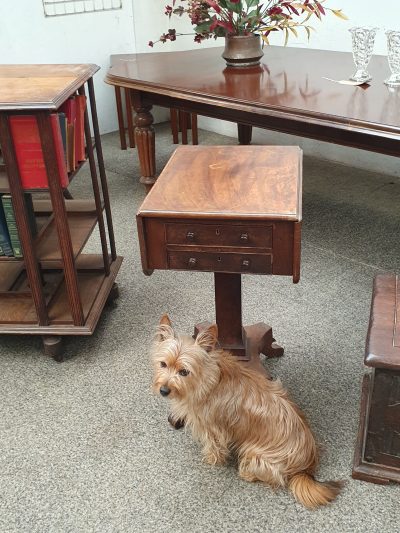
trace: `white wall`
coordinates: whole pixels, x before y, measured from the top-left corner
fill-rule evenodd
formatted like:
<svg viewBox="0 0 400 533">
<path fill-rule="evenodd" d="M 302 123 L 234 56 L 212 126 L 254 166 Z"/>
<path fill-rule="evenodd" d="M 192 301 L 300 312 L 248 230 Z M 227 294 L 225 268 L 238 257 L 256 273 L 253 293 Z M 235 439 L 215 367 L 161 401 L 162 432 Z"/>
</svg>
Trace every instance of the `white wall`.
<svg viewBox="0 0 400 533">
<path fill-rule="evenodd" d="M 155 40 L 170 27 L 176 27 L 178 31 L 190 33 L 192 29 L 187 19 L 175 19 L 171 22 L 164 14 L 164 7 L 169 0 L 122 0 L 123 6 L 121 10 L 45 18 L 41 0 L 0 0 L 0 63 L 69 63 L 92 62 L 100 65 L 102 70 L 94 77 L 101 132 L 117 130 L 117 123 L 113 88 L 102 82 L 109 64 L 109 54 L 152 51 L 148 46 L 148 40 Z M 330 15 L 321 22 L 312 22 L 316 30 L 309 43 L 303 38 L 290 40 L 289 46 L 309 46 L 313 48 L 347 51 L 351 50 L 348 28 L 354 24 L 372 25 L 380 27 L 375 46 L 375 53 L 386 54 L 386 45 L 383 30 L 389 26 L 400 29 L 400 0 L 380 0 L 379 9 L 369 0 L 327 0 L 326 5 L 336 8 L 343 8 L 350 20 L 345 22 Z M 300 144 L 306 153 L 363 167 L 400 175 L 398 159 L 364 152 L 262 130 L 254 130 L 254 141 L 267 144 Z M 194 43 L 193 36 L 185 36 L 173 43 L 159 44 L 154 49 L 158 51 L 165 51 L 223 45 L 221 40 L 211 40 L 201 44 Z M 236 137 L 236 125 L 200 117 L 200 127 Z M 274 35 L 273 44 L 282 44 L 282 36 Z M 156 113 L 156 119 L 166 119 L 167 113 Z"/>
<path fill-rule="evenodd" d="M 134 51 L 135 41 L 132 5 L 132 0 L 123 0 L 123 9 L 109 11 L 53 17 L 45 17 L 41 0 L 0 0 L 0 63 L 96 63 L 102 68 L 94 77 L 97 105 L 101 132 L 117 130 L 114 89 L 103 82 L 109 63 L 109 56 L 113 53 L 126 53 Z"/>
</svg>

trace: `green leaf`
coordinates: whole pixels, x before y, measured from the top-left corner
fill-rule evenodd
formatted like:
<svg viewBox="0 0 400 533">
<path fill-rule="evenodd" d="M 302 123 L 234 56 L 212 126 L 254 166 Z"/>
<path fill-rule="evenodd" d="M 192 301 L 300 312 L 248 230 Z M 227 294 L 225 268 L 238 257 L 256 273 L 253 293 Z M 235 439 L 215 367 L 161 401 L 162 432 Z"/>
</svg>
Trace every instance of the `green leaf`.
<svg viewBox="0 0 400 533">
<path fill-rule="evenodd" d="M 207 33 L 209 32 L 212 21 L 206 21 L 196 26 L 194 29 L 195 32 L 200 34 Z"/>
<path fill-rule="evenodd" d="M 228 0 L 226 0 L 226 8 L 238 14 L 240 14 L 241 13 L 243 9 L 242 2 L 240 2 L 236 4 L 232 3 Z"/>
<path fill-rule="evenodd" d="M 259 2 L 259 0 L 246 0 L 247 5 L 250 9 L 250 7 L 258 6 Z"/>
</svg>

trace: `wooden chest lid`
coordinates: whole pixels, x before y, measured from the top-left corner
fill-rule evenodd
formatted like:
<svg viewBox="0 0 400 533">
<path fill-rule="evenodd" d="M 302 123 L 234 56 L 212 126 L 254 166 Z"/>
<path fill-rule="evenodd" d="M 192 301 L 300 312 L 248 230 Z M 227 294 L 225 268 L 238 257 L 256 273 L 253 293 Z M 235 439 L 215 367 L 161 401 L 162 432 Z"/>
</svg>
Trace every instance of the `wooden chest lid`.
<svg viewBox="0 0 400 533">
<path fill-rule="evenodd" d="M 265 146 L 182 146 L 176 150 L 144 201 L 138 214 L 142 216 L 190 218 L 251 218 L 263 220 L 284 220 L 301 221 L 302 175 L 302 152 L 299 147 Z"/>
<path fill-rule="evenodd" d="M 369 327 L 366 346 L 365 364 L 372 367 L 387 368 L 393 370 L 400 370 L 400 283 L 399 276 L 394 274 L 385 274 L 375 276 L 374 284 Z"/>
</svg>

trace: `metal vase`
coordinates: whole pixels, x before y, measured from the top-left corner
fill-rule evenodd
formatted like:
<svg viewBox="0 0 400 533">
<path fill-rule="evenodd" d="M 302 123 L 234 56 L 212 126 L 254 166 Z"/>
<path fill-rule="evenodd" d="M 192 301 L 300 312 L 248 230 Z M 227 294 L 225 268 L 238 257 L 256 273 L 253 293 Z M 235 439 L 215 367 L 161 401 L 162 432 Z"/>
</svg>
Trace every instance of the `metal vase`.
<svg viewBox="0 0 400 533">
<path fill-rule="evenodd" d="M 232 67 L 248 67 L 260 65 L 260 60 L 264 54 L 262 48 L 260 35 L 251 34 L 244 36 L 225 36 L 225 48 L 222 55 L 226 62 L 227 66 Z"/>
</svg>

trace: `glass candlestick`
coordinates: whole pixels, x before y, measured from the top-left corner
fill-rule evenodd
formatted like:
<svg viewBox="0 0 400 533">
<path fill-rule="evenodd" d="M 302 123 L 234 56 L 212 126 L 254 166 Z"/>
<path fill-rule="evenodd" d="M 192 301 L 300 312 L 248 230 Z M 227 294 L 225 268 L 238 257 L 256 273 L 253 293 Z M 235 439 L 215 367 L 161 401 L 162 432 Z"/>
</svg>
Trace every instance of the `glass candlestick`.
<svg viewBox="0 0 400 533">
<path fill-rule="evenodd" d="M 385 80 L 385 84 L 391 87 L 395 87 L 400 86 L 400 31 L 390 31 L 392 30 L 386 32 L 387 39 L 388 53 L 388 60 L 390 69 L 392 74 L 389 78 Z"/>
<path fill-rule="evenodd" d="M 356 66 L 356 71 L 350 80 L 362 83 L 366 83 L 372 80 L 372 78 L 367 69 L 372 56 L 375 37 L 378 28 L 354 27 L 349 29 L 352 36 L 352 49 L 354 62 Z"/>
</svg>

